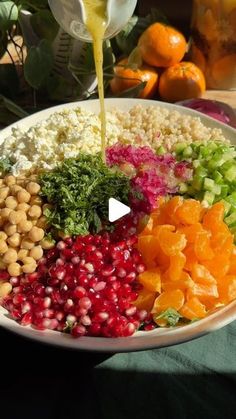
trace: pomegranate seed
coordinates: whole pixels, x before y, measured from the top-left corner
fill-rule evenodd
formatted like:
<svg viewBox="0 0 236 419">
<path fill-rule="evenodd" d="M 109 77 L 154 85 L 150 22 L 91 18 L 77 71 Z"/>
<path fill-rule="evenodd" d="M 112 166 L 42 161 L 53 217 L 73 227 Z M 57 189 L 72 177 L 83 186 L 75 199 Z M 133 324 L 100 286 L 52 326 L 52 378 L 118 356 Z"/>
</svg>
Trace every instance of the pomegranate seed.
<svg viewBox="0 0 236 419">
<path fill-rule="evenodd" d="M 80 257 L 78 256 L 74 256 L 71 260 L 72 263 L 74 264 L 78 264 L 80 261 Z"/>
<path fill-rule="evenodd" d="M 92 305 L 91 300 L 87 297 L 82 297 L 79 301 L 79 305 L 80 307 L 85 309 L 88 310 L 90 309 Z"/>
<path fill-rule="evenodd" d="M 85 263 L 84 266 L 88 272 L 93 273 L 94 272 L 94 268 L 93 264 L 89 263 Z"/>
<path fill-rule="evenodd" d="M 53 292 L 53 288 L 51 286 L 47 286 L 45 289 L 45 293 L 47 294 L 51 294 Z"/>
<path fill-rule="evenodd" d="M 62 250 L 66 248 L 66 243 L 65 245 L 64 241 L 59 241 L 56 246 L 58 248 L 56 249 Z"/>
<path fill-rule="evenodd" d="M 86 333 L 86 328 L 82 325 L 76 325 L 72 328 L 71 333 L 71 334 L 73 337 L 77 337 L 84 336 Z"/>
<path fill-rule="evenodd" d="M 130 317 L 136 314 L 137 310 L 138 309 L 134 306 L 132 306 L 127 309 L 125 311 L 126 316 Z"/>
<path fill-rule="evenodd" d="M 123 332 L 123 336 L 126 337 L 133 335 L 133 334 L 135 331 L 135 327 L 133 323 L 129 323 L 124 327 Z"/>
<path fill-rule="evenodd" d="M 73 242 L 72 238 L 70 237 L 66 237 L 68 238 L 65 238 L 64 242 L 65 240 L 65 242 L 68 246 L 72 246 Z"/>
<path fill-rule="evenodd" d="M 65 263 L 63 259 L 62 258 L 58 258 L 56 261 L 56 266 L 63 266 Z"/>
<path fill-rule="evenodd" d="M 39 283 L 38 282 L 34 288 L 35 293 L 40 296 L 43 297 L 45 294 L 45 289 L 44 285 L 43 285 Z"/>
<path fill-rule="evenodd" d="M 87 315 L 88 310 L 84 308 L 80 307 L 76 307 L 75 311 L 75 315 L 78 317 L 82 317 L 86 315 Z"/>
<path fill-rule="evenodd" d="M 100 312 L 98 313 L 97 313 L 94 315 L 92 320 L 96 323 L 104 322 L 109 319 L 109 314 L 106 312 Z"/>
<path fill-rule="evenodd" d="M 19 285 L 20 283 L 20 278 L 18 277 L 11 277 L 9 281 L 13 287 L 15 287 Z"/>
<path fill-rule="evenodd" d="M 32 303 L 30 301 L 26 301 L 22 303 L 21 308 L 22 314 L 26 313 L 31 311 L 33 307 Z"/>
<path fill-rule="evenodd" d="M 144 330 L 146 331 L 150 331 L 155 329 L 157 327 L 153 324 L 148 324 L 144 326 Z"/>
<path fill-rule="evenodd" d="M 88 331 L 89 335 L 94 336 L 99 336 L 101 331 L 101 324 L 99 323 L 92 323 L 89 328 Z"/>
<path fill-rule="evenodd" d="M 55 315 L 55 317 L 58 321 L 62 321 L 64 319 L 65 315 L 65 313 L 61 311 L 57 311 Z"/>
<path fill-rule="evenodd" d="M 69 323 L 74 324 L 75 323 L 77 319 L 76 320 L 76 316 L 69 314 L 68 316 L 67 314 L 66 321 Z"/>
<path fill-rule="evenodd" d="M 20 293 L 16 293 L 18 294 L 14 295 L 13 300 L 13 304 L 17 306 L 21 304 L 25 301 L 26 301 L 26 296 Z"/>
<path fill-rule="evenodd" d="M 83 324 L 85 326 L 90 326 L 92 322 L 90 317 L 87 315 L 83 315 L 85 316 L 81 316 L 80 319 L 81 324 Z"/>
<path fill-rule="evenodd" d="M 102 268 L 101 274 L 106 277 L 110 276 L 114 273 L 115 269 L 115 267 L 111 265 L 112 266 L 105 266 L 103 270 Z"/>
<path fill-rule="evenodd" d="M 98 292 L 104 290 L 106 286 L 106 282 L 102 281 L 99 282 L 93 287 L 96 292 Z"/>
<path fill-rule="evenodd" d="M 11 313 L 11 317 L 15 320 L 20 320 L 22 316 L 22 314 L 20 310 L 15 308 L 13 310 L 12 308 L 10 315 Z"/>
<path fill-rule="evenodd" d="M 20 319 L 20 324 L 23 326 L 27 326 L 31 324 L 32 324 L 33 314 L 30 312 L 26 312 L 23 316 L 21 320 Z"/>
<path fill-rule="evenodd" d="M 146 269 L 145 265 L 144 264 L 141 264 L 137 265 L 136 269 L 138 273 L 143 273 Z"/>
<path fill-rule="evenodd" d="M 93 256 L 97 259 L 103 259 L 103 255 L 102 252 L 101 252 L 97 250 L 96 250 Z"/>
<path fill-rule="evenodd" d="M 125 277 L 125 281 L 128 283 L 129 283 L 133 282 L 136 278 L 136 272 L 131 272 Z"/>
<path fill-rule="evenodd" d="M 144 310 L 140 310 L 137 314 L 138 317 L 140 321 L 144 321 L 146 319 L 148 314 L 146 310 L 142 309 Z"/>
<path fill-rule="evenodd" d="M 45 318 L 49 318 L 52 319 L 55 315 L 55 311 L 52 309 L 46 308 L 43 312 L 43 314 Z"/>
<path fill-rule="evenodd" d="M 8 281 L 10 277 L 9 273 L 7 272 L 9 271 L 4 270 L 0 270 L 0 281 Z"/>
<path fill-rule="evenodd" d="M 119 270 L 118 268 L 117 275 L 117 276 L 121 278 L 125 278 L 127 274 L 125 269 L 121 268 Z"/>
<path fill-rule="evenodd" d="M 14 287 L 13 290 L 14 295 L 15 294 L 22 293 L 24 290 L 23 286 L 19 285 L 21 286 Z"/>
<path fill-rule="evenodd" d="M 80 299 L 86 295 L 86 289 L 84 287 L 80 286 L 76 286 L 76 287 L 73 292 L 73 296 L 76 298 Z"/>
<path fill-rule="evenodd" d="M 57 328 L 58 325 L 58 321 L 56 319 L 52 319 L 44 318 L 42 321 L 42 325 L 44 328 L 53 330 Z"/>
<path fill-rule="evenodd" d="M 71 299 L 67 299 L 66 303 L 64 305 L 64 311 L 67 312 L 71 312 L 73 308 L 74 304 L 73 300 Z"/>
</svg>

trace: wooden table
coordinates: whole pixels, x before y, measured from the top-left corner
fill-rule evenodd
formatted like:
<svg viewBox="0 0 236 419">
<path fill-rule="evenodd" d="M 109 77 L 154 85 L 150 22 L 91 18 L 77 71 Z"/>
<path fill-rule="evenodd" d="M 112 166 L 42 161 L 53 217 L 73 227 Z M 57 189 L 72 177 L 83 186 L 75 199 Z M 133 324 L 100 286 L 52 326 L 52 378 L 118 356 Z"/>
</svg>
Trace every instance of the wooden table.
<svg viewBox="0 0 236 419">
<path fill-rule="evenodd" d="M 203 96 L 203 98 L 220 101 L 224 102 L 231 106 L 236 110 L 236 90 L 232 91 L 224 90 L 207 90 Z"/>
</svg>

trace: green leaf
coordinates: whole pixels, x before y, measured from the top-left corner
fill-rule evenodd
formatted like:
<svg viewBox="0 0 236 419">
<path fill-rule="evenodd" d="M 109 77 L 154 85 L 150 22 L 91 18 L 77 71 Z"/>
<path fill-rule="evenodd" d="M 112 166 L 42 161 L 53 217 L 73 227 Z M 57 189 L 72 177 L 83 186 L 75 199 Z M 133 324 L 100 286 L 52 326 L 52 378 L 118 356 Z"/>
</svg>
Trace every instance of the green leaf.
<svg viewBox="0 0 236 419">
<path fill-rule="evenodd" d="M 9 158 L 6 157 L 6 158 L 1 157 L 0 160 L 0 172 L 1 176 L 3 176 L 8 173 L 10 172 L 11 168 L 13 163 L 12 162 Z"/>
<path fill-rule="evenodd" d="M 48 78 L 46 82 L 46 88 L 50 99 L 54 101 L 64 101 L 76 99 L 76 93 L 75 82 L 74 84 L 69 80 L 57 74 L 51 74 Z"/>
<path fill-rule="evenodd" d="M 37 47 L 31 47 L 28 52 L 25 62 L 24 69 L 24 75 L 26 80 L 32 88 L 38 89 L 44 85 L 45 85 L 48 78 L 52 70 L 54 61 L 53 53 L 52 48 L 50 44 L 47 40 L 42 40 Z"/>
<path fill-rule="evenodd" d="M 116 42 L 120 50 L 128 56 L 132 50 L 137 46 L 138 40 L 141 35 L 144 31 L 146 29 L 152 24 L 156 22 L 168 23 L 168 21 L 164 14 L 158 9 L 151 9 L 151 12 L 145 17 L 140 17 L 133 15 L 125 27 L 120 32 L 116 37 Z"/>
<path fill-rule="evenodd" d="M 12 27 L 13 23 L 17 21 L 18 17 L 18 9 L 14 2 L 12 1 L 4 1 L 0 2 L 0 30 L 4 31 L 8 30 Z"/>
<path fill-rule="evenodd" d="M 30 11 L 37 11 L 41 9 L 45 9 L 48 8 L 49 10 L 48 1 L 49 0 L 20 0 L 21 7 Z"/>
<path fill-rule="evenodd" d="M 0 94 L 2 94 L 11 98 L 17 97 L 16 96 L 19 90 L 19 78 L 15 67 L 14 64 L 4 64 L 0 65 Z"/>
<path fill-rule="evenodd" d="M 163 319 L 167 321 L 167 325 L 172 326 L 176 326 L 176 325 L 182 317 L 175 309 L 171 308 L 170 308 L 158 315 L 153 314 L 154 321 L 158 319 Z"/>
<path fill-rule="evenodd" d="M 19 118 L 23 118 L 29 115 L 29 114 L 20 107 L 13 102 L 9 99 L 8 98 L 3 96 L 4 95 L 0 95 L 0 106 L 2 106 L 6 109 L 11 113 Z"/>
<path fill-rule="evenodd" d="M 41 10 L 31 15 L 30 21 L 34 31 L 38 37 L 42 39 L 46 39 L 51 42 L 54 40 L 58 32 L 59 26 L 52 14 L 49 10 Z"/>
</svg>

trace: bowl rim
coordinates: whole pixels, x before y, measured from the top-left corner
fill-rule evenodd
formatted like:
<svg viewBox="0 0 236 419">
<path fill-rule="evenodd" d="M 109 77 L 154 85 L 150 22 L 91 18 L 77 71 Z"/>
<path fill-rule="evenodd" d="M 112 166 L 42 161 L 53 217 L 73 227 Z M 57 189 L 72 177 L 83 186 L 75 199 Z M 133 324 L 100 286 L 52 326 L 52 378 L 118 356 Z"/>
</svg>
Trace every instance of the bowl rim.
<svg viewBox="0 0 236 419">
<path fill-rule="evenodd" d="M 138 351 L 175 345 L 192 340 L 219 329 L 227 325 L 236 319 L 236 300 L 227 305 L 218 309 L 205 318 L 190 324 L 182 326 L 170 328 L 158 328 L 153 331 L 145 332 L 139 331 L 130 337 L 120 338 L 109 338 L 83 337 L 78 339 L 74 339 L 69 335 L 62 333 L 48 330 L 44 331 L 38 331 L 30 326 L 24 327 L 6 316 L 7 312 L 4 308 L 0 307 L 0 326 L 16 334 L 29 339 L 46 344 L 75 350 L 110 353 Z M 232 143 L 236 143 L 236 129 L 217 121 L 210 117 L 192 109 L 175 104 L 144 99 L 106 98 L 105 101 L 106 111 L 116 108 L 125 111 L 138 104 L 142 105 L 145 107 L 152 106 L 165 108 L 192 116 L 199 117 L 202 123 L 211 128 L 218 128 L 222 129 L 224 135 L 228 137 Z M 8 126 L 0 131 L 0 143 L 11 134 L 13 128 L 19 128 L 26 130 L 45 119 L 50 115 L 65 109 L 70 110 L 80 107 L 89 111 L 98 113 L 99 107 L 99 99 L 92 99 L 90 100 L 72 102 L 58 105 L 47 108 L 26 117 Z"/>
</svg>

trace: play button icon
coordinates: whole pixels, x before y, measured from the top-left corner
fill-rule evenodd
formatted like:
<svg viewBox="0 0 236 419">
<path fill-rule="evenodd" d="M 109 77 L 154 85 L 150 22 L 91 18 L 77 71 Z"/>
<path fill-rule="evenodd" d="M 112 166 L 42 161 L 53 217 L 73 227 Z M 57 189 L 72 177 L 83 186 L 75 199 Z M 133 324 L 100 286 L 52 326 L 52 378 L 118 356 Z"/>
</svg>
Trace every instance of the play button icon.
<svg viewBox="0 0 236 419">
<path fill-rule="evenodd" d="M 128 206 L 113 198 L 110 198 L 109 201 L 108 213 L 108 217 L 110 222 L 113 222 L 117 220 L 130 213 L 131 209 Z"/>
</svg>

